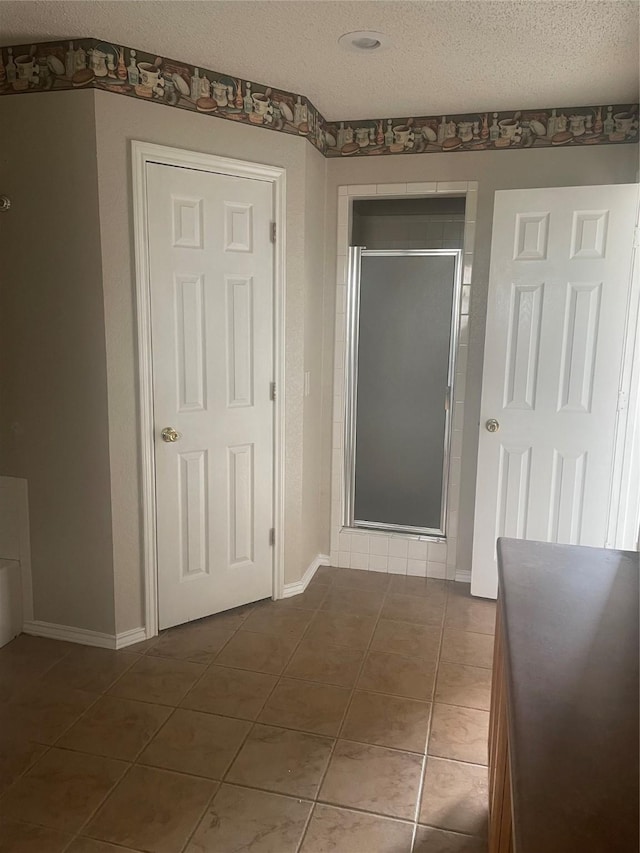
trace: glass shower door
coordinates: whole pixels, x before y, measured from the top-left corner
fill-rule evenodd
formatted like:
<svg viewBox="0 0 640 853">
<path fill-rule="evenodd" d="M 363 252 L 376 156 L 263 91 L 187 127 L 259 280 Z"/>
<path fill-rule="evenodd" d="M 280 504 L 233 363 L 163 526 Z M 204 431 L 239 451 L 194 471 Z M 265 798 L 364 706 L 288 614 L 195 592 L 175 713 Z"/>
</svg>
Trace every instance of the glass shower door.
<svg viewBox="0 0 640 853">
<path fill-rule="evenodd" d="M 450 404 L 459 308 L 460 250 L 437 250 L 371 251 L 355 248 L 351 249 L 348 310 L 346 454 L 347 526 L 408 532 L 443 537 L 446 531 L 446 501 L 450 432 Z"/>
</svg>

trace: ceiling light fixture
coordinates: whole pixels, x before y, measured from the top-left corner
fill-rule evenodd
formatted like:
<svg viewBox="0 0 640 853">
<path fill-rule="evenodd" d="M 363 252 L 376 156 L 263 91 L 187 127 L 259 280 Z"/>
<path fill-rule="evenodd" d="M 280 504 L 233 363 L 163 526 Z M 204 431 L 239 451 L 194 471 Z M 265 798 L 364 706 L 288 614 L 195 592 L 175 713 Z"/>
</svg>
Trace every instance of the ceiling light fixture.
<svg viewBox="0 0 640 853">
<path fill-rule="evenodd" d="M 338 40 L 339 45 L 345 50 L 353 52 L 361 52 L 369 53 L 381 50 L 387 49 L 390 45 L 389 39 L 385 34 L 374 31 L 354 31 L 342 35 Z"/>
</svg>

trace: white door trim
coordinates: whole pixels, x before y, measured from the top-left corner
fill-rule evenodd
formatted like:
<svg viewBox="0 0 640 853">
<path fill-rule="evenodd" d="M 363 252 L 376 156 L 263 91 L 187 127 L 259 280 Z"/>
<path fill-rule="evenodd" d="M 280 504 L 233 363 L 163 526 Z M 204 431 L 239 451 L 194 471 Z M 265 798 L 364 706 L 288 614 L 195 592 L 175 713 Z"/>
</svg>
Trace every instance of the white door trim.
<svg viewBox="0 0 640 853">
<path fill-rule="evenodd" d="M 463 243 L 463 273 L 456 361 L 456 379 L 453 400 L 453 430 L 461 437 L 464 432 L 464 408 L 468 343 L 468 326 L 477 213 L 478 181 L 441 181 L 339 186 L 337 190 L 337 262 L 333 386 L 334 397 L 332 459 L 332 501 L 330 565 L 389 572 L 389 557 L 372 551 L 388 551 L 391 539 L 420 540 L 409 563 L 406 556 L 397 558 L 393 572 L 470 582 L 470 566 L 464 562 L 458 547 L 459 483 L 462 449 L 461 442 L 452 447 L 450 456 L 451 470 L 456 472 L 456 480 L 452 474 L 448 493 L 449 531 L 446 538 L 420 537 L 410 534 L 369 531 L 343 527 L 345 487 L 344 452 L 345 409 L 344 404 L 345 350 L 345 289 L 347 281 L 347 255 L 350 242 L 353 202 L 360 199 L 465 196 L 465 219 Z"/>
<path fill-rule="evenodd" d="M 614 452 L 610 492 L 608 527 L 606 547 L 630 550 L 640 550 L 640 237 L 640 197 L 639 193 L 635 221 L 634 246 L 629 273 L 629 292 L 623 354 L 620 376 Z"/>
<path fill-rule="evenodd" d="M 284 590 L 284 512 L 285 342 L 285 271 L 286 171 L 281 168 L 132 140 L 132 161 L 138 361 L 142 506 L 145 630 L 148 639 L 158 634 L 155 457 L 154 446 L 150 283 L 148 255 L 149 224 L 147 218 L 147 163 L 155 163 L 271 182 L 274 188 L 274 219 L 277 235 L 274 256 L 274 372 L 277 388 L 274 416 L 274 515 L 275 540 L 273 576 L 273 598 L 281 598 Z"/>
</svg>

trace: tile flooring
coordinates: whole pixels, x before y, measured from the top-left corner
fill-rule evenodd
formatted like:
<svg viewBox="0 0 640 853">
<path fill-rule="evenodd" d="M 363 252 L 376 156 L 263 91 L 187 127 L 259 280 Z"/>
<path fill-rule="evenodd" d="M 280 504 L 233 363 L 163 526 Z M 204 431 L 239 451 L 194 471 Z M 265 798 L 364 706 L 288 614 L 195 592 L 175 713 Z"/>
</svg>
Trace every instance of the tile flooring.
<svg viewBox="0 0 640 853">
<path fill-rule="evenodd" d="M 263 602 L 164 632 L 159 637 L 117 653 L 23 635 L 0 650 L 0 853 L 122 853 L 127 850 L 157 853 L 296 853 L 483 853 L 486 849 L 487 795 L 487 730 L 495 605 L 470 597 L 467 586 L 445 581 L 322 567 L 304 594 L 279 602 Z"/>
</svg>

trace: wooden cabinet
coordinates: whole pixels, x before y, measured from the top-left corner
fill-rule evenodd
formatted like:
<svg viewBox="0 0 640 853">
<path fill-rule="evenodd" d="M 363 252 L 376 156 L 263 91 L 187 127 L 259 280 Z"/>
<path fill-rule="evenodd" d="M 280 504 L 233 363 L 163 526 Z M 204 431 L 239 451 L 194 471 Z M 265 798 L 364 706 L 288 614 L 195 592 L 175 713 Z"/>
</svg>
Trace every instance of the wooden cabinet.
<svg viewBox="0 0 640 853">
<path fill-rule="evenodd" d="M 502 623 L 499 604 L 497 614 L 494 654 L 489 734 L 489 853 L 513 853 L 512 829 L 512 806 L 507 717 L 507 703 L 504 658 L 504 640 L 502 634 Z"/>
<path fill-rule="evenodd" d="M 639 553 L 502 539 L 498 541 L 499 590 L 489 731 L 489 852 L 499 853 L 638 853 L 638 827 L 640 823 L 640 721 L 639 717 L 640 663 Z"/>
</svg>

